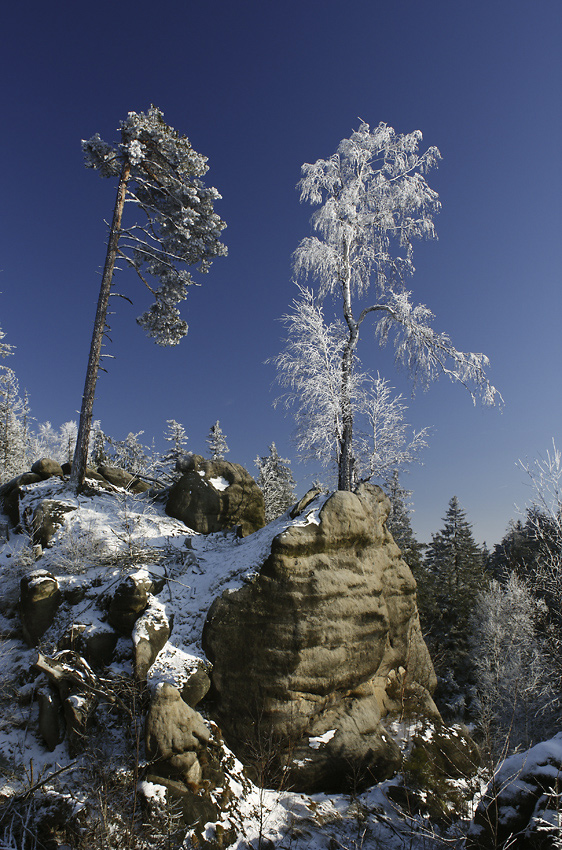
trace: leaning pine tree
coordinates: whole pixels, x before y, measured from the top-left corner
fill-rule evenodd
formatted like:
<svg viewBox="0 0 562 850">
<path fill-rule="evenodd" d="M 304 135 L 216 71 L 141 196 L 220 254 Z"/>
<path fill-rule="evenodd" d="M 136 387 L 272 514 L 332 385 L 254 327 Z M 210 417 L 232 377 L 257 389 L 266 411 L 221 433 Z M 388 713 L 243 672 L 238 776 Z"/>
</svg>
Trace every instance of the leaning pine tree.
<svg viewBox="0 0 562 850">
<path fill-rule="evenodd" d="M 364 321 L 375 318 L 375 330 L 382 345 L 392 336 L 398 362 L 404 364 L 414 380 L 426 384 L 443 373 L 468 387 L 474 397 L 479 391 L 486 403 L 493 403 L 499 396 L 484 374 L 489 361 L 484 355 L 457 351 L 446 334 L 435 332 L 431 326 L 433 315 L 427 307 L 414 304 L 404 282 L 413 272 L 413 239 L 435 237 L 433 216 L 439 209 L 438 194 L 428 186 L 424 174 L 438 163 L 440 152 L 433 146 L 420 154 L 421 132 L 399 135 L 383 122 L 372 130 L 364 122 L 348 139 L 344 139 L 333 156 L 302 167 L 301 199 L 319 207 L 311 219 L 316 234 L 302 241 L 295 252 L 295 274 L 315 279 L 318 286 L 315 295 L 301 287 L 292 315 L 285 317 L 289 328 L 288 349 L 277 358 L 280 383 L 289 389 L 285 401 L 295 406 L 300 445 L 306 449 L 318 445 L 317 457 L 322 460 L 328 456 L 317 433 L 323 429 L 334 448 L 339 490 L 351 490 L 362 473 L 358 470 L 355 419 L 359 413 L 368 419 L 370 403 L 368 376 L 360 372 L 356 349 Z M 325 326 L 321 305 L 328 296 L 337 301 L 343 321 Z"/>
<path fill-rule="evenodd" d="M 72 485 L 78 489 L 84 481 L 96 384 L 116 261 L 120 258 L 135 270 L 155 301 L 137 320 L 149 336 L 162 346 L 177 345 L 187 332 L 188 326 L 181 318 L 177 305 L 187 297 L 187 290 L 194 282 L 187 267 L 196 266 L 200 272 L 207 272 L 214 257 L 226 254 L 226 247 L 218 240 L 225 224 L 213 210 L 214 200 L 221 198 L 216 189 L 205 187 L 200 178 L 207 172 L 207 159 L 195 151 L 186 137 L 180 135 L 164 121 L 162 113 L 152 105 L 146 113 L 130 113 L 120 126 L 121 140 L 114 146 L 105 142 L 97 135 L 82 143 L 87 166 L 98 170 L 102 177 L 118 179 L 117 194 L 110 231 L 92 338 L 71 478 Z M 130 209 L 140 214 L 140 218 L 124 225 L 122 219 L 126 200 Z"/>
</svg>

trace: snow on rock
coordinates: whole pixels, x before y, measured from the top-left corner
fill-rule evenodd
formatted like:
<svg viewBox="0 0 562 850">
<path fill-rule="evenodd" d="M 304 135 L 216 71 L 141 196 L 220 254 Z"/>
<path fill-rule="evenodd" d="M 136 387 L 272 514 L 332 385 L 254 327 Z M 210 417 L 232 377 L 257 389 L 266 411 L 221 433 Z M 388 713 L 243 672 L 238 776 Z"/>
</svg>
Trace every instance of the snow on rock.
<svg viewBox="0 0 562 850">
<path fill-rule="evenodd" d="M 321 735 L 317 736 L 313 736 L 309 737 L 309 746 L 313 749 L 317 749 L 324 744 L 325 744 L 333 738 L 337 730 L 333 729 Z"/>
<path fill-rule="evenodd" d="M 108 492 L 90 481 L 88 495 L 75 496 L 62 481 L 52 479 L 22 486 L 22 510 L 32 510 L 46 498 L 61 500 L 71 508 L 39 563 L 57 580 L 63 597 L 53 622 L 41 640 L 42 651 L 56 653 L 60 637 L 74 624 L 81 624 L 85 638 L 101 630 L 113 631 L 107 621 L 107 603 L 127 576 L 147 587 L 148 605 L 131 635 L 118 637 L 111 662 L 102 671 L 103 686 L 126 681 L 133 673 L 134 649 L 150 636 L 149 623 L 173 618 L 173 629 L 146 674 L 149 691 L 153 694 L 167 684 L 180 692 L 195 672 L 209 669 L 201 644 L 202 629 L 211 602 L 225 591 L 234 592 L 253 583 L 270 551 L 274 539 L 292 527 L 316 529 L 327 497 L 320 495 L 291 520 L 286 515 L 242 539 L 233 532 L 202 535 L 164 513 L 162 506 L 143 495 Z M 224 782 L 208 793 L 216 814 L 202 825 L 206 837 L 222 841 L 226 833 L 233 850 L 255 846 L 267 839 L 280 847 L 291 846 L 292 850 L 319 850 L 328 846 L 351 846 L 357 835 L 359 810 L 365 846 L 383 846 L 389 850 L 420 846 L 412 838 L 412 827 L 385 794 L 391 783 L 382 783 L 351 800 L 348 795 L 310 795 L 255 787 L 240 764 L 214 731 L 209 752 L 219 753 Z M 91 767 L 91 752 L 69 755 L 67 740 L 47 750 L 38 733 L 38 705 L 34 695 L 45 680 L 31 671 L 37 652 L 27 648 L 17 636 L 19 579 L 37 566 L 23 536 L 15 535 L 0 548 L 0 652 L 2 661 L 0 699 L 0 793 L 11 793 L 27 786 L 30 763 L 36 776 L 45 777 L 65 767 L 58 780 L 70 795 L 91 805 L 90 817 L 95 817 L 95 798 L 88 799 L 83 781 Z M 130 718 L 124 723 L 115 705 L 101 699 L 95 714 L 95 746 L 104 753 L 100 768 L 137 787 L 136 756 L 130 745 Z M 142 777 L 139 791 L 145 799 L 161 807 L 170 787 Z M 330 745 L 337 732 L 335 725 L 326 732 L 309 735 L 307 751 L 312 755 Z M 219 494 L 230 490 L 230 485 L 221 491 L 226 475 L 212 474 L 210 484 Z M 73 695 L 74 708 L 85 707 L 82 693 Z M 152 582 L 166 578 L 163 590 L 148 589 Z M 19 704 L 14 703 L 13 691 L 17 692 Z M 141 761 L 141 769 L 153 769 Z"/>
<path fill-rule="evenodd" d="M 539 743 L 527 750 L 513 755 L 504 760 L 495 774 L 479 804 L 468 834 L 466 847 L 470 850 L 493 850 L 497 847 L 525 848 L 531 846 L 560 846 L 548 840 L 558 841 L 560 837 L 559 787 L 562 770 L 562 733 L 558 733 L 552 739 Z"/>
<path fill-rule="evenodd" d="M 209 482 L 216 490 L 220 491 L 224 491 L 230 486 L 230 482 L 225 479 L 225 478 L 221 476 L 216 476 L 218 477 L 208 478 Z"/>
</svg>

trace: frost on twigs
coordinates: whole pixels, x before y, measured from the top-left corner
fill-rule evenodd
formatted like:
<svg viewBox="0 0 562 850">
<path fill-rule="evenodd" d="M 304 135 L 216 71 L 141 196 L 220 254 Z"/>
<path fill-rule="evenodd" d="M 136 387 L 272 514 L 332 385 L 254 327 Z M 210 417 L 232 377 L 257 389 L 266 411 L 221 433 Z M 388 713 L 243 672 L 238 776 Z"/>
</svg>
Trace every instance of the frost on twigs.
<svg viewBox="0 0 562 850">
<path fill-rule="evenodd" d="M 331 157 L 303 166 L 299 187 L 302 200 L 318 206 L 311 219 L 314 234 L 302 240 L 294 254 L 295 277 L 314 279 L 316 295 L 301 287 L 292 313 L 284 317 L 288 328 L 287 350 L 276 359 L 281 384 L 290 389 L 285 400 L 297 407 L 298 442 L 308 455 L 323 460 L 336 457 L 339 489 L 351 490 L 361 474 L 361 450 L 354 429 L 356 416 L 363 413 L 368 375 L 361 372 L 356 350 L 364 319 L 374 320 L 375 332 L 383 346 L 392 335 L 397 363 L 405 367 L 415 383 L 425 386 L 442 374 L 467 387 L 474 401 L 479 395 L 484 403 L 493 404 L 502 398 L 486 377 L 488 361 L 485 355 L 457 351 L 447 335 L 432 330 L 433 313 L 424 305 L 414 305 L 404 283 L 413 272 L 413 240 L 436 238 L 433 216 L 441 209 L 437 193 L 427 185 L 425 174 L 440 161 L 440 153 L 434 146 L 420 153 L 421 131 L 400 135 L 383 123 L 372 129 L 364 121 L 349 139 L 344 139 Z M 326 325 L 321 306 L 328 297 L 341 305 L 341 320 Z"/>
</svg>

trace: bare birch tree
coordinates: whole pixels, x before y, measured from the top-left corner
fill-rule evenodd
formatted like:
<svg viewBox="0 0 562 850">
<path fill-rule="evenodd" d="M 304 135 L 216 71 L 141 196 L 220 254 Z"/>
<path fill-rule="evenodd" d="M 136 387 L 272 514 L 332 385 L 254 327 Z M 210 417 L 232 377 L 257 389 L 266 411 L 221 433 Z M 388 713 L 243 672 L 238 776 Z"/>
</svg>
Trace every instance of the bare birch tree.
<svg viewBox="0 0 562 850">
<path fill-rule="evenodd" d="M 177 345 L 187 332 L 188 326 L 181 318 L 177 305 L 187 298 L 187 289 L 194 281 L 187 267 L 196 266 L 200 272 L 207 272 L 214 257 L 226 254 L 226 247 L 218 240 L 225 224 L 213 210 L 214 200 L 221 198 L 215 188 L 206 188 L 200 178 L 207 172 L 207 159 L 195 151 L 186 137 L 180 135 L 164 121 L 162 113 L 153 105 L 146 113 L 130 113 L 120 126 L 121 141 L 113 145 L 104 142 L 97 134 L 82 144 L 87 166 L 98 170 L 102 176 L 119 180 L 93 331 L 71 480 L 77 490 L 84 480 L 96 384 L 106 326 L 106 318 L 116 262 L 118 257 L 135 270 L 154 300 L 150 308 L 136 320 L 158 345 Z M 125 226 L 122 221 L 126 201 L 142 218 Z M 151 278 L 158 280 L 157 289 L 149 282 Z"/>
<path fill-rule="evenodd" d="M 413 239 L 435 237 L 433 217 L 440 207 L 437 193 L 429 187 L 424 176 L 441 158 L 435 146 L 420 154 L 421 131 L 401 136 L 383 122 L 372 130 L 364 122 L 348 139 L 344 139 L 332 157 L 302 166 L 303 176 L 299 184 L 301 199 L 319 207 L 310 219 L 317 234 L 302 240 L 294 255 L 295 276 L 309 276 L 317 281 L 319 298 L 333 297 L 340 305 L 343 315 L 343 336 L 337 343 L 337 388 L 335 398 L 339 433 L 338 466 L 338 488 L 351 490 L 357 475 L 353 438 L 356 351 L 363 322 L 368 318 L 375 318 L 375 330 L 382 345 L 392 336 L 397 362 L 405 366 L 415 382 L 426 385 L 441 374 L 465 385 L 474 397 L 481 395 L 484 403 L 493 403 L 500 396 L 484 375 L 489 360 L 482 354 L 464 353 L 455 349 L 447 335 L 434 331 L 431 325 L 433 314 L 425 305 L 414 305 L 404 282 L 413 272 Z M 279 364 L 281 382 L 290 388 L 295 387 L 281 357 Z M 368 296 L 373 289 L 375 293 L 374 301 Z"/>
</svg>

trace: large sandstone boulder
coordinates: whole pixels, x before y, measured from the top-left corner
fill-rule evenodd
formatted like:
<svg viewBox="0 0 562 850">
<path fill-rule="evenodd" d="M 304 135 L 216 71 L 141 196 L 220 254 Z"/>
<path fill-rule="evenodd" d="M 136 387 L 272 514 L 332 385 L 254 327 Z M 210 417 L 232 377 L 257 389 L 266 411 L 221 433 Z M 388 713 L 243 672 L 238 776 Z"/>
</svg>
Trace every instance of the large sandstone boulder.
<svg viewBox="0 0 562 850">
<path fill-rule="evenodd" d="M 20 597 L 19 608 L 24 638 L 30 647 L 36 646 L 41 638 L 52 624 L 57 611 L 61 602 L 61 594 L 56 576 L 44 569 L 37 569 L 22 578 L 20 584 Z"/>
<path fill-rule="evenodd" d="M 34 544 L 38 544 L 44 547 L 48 546 L 59 527 L 64 523 L 65 515 L 70 512 L 77 510 L 75 506 L 69 505 L 59 501 L 50 499 L 45 499 L 34 509 L 31 525 Z"/>
<path fill-rule="evenodd" d="M 45 480 L 51 477 L 63 477 L 63 470 L 59 462 L 50 458 L 41 458 L 34 462 L 31 468 L 31 472 L 40 476 L 41 479 Z"/>
<path fill-rule="evenodd" d="M 137 619 L 148 606 L 152 583 L 145 571 L 139 571 L 126 577 L 124 581 L 119 584 L 109 606 L 108 619 L 109 624 L 121 634 L 130 635 Z"/>
<path fill-rule="evenodd" d="M 173 685 L 163 682 L 157 688 L 146 719 L 145 742 L 147 756 L 151 759 L 168 759 L 190 752 L 195 752 L 208 743 L 211 736 L 209 730 L 200 714 L 189 706 L 182 700 L 180 692 Z"/>
<path fill-rule="evenodd" d="M 32 472 L 28 472 L 15 477 L 0 487 L 0 505 L 9 518 L 13 526 L 17 528 L 20 523 L 20 500 L 23 492 L 21 488 L 26 485 L 36 483 L 42 480 L 41 476 Z"/>
<path fill-rule="evenodd" d="M 135 678 L 140 682 L 146 682 L 148 671 L 155 661 L 158 654 L 165 645 L 171 633 L 171 624 L 168 618 L 165 607 L 153 596 L 149 594 L 148 606 L 136 621 L 132 632 L 133 650 L 133 666 Z"/>
<path fill-rule="evenodd" d="M 338 491 L 330 496 L 318 512 L 319 498 L 306 506 L 300 523 L 290 525 L 272 541 L 271 552 L 255 578 L 238 590 L 226 592 L 211 605 L 204 628 L 203 646 L 213 665 L 212 676 L 215 718 L 233 751 L 246 763 L 260 761 L 260 753 L 278 753 L 278 769 L 291 788 L 308 792 L 337 790 L 364 782 L 380 781 L 398 771 L 403 755 L 389 732 L 391 719 L 418 716 L 441 721 L 431 695 L 437 680 L 421 633 L 416 603 L 416 583 L 385 525 L 390 503 L 380 488 L 364 484 L 354 493 Z"/>
<path fill-rule="evenodd" d="M 254 480 L 242 466 L 223 460 L 210 461 L 198 455 L 190 455 L 183 463 L 182 469 L 183 475 L 170 489 L 166 506 L 166 512 L 169 516 L 182 520 L 190 529 L 205 534 L 226 530 L 238 526 L 243 536 L 247 536 L 265 525 L 265 512 L 263 494 Z"/>
<path fill-rule="evenodd" d="M 102 465 L 97 468 L 97 472 L 107 481 L 117 487 L 129 490 L 132 494 L 139 494 L 145 492 L 150 489 L 150 485 L 124 470 L 118 467 L 114 467 Z"/>
</svg>

